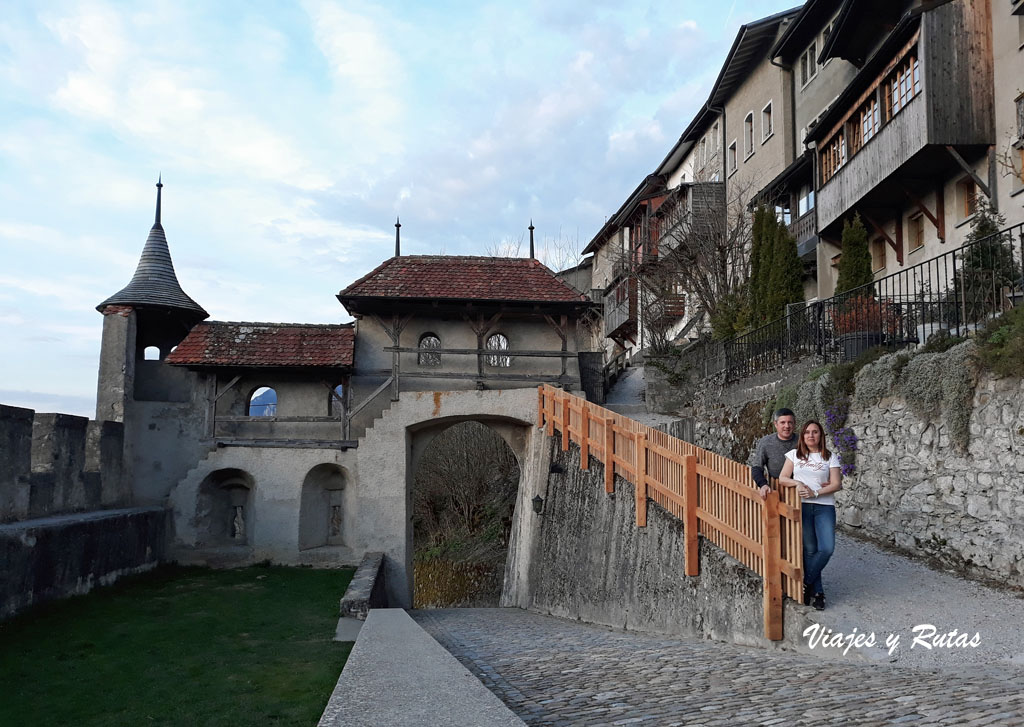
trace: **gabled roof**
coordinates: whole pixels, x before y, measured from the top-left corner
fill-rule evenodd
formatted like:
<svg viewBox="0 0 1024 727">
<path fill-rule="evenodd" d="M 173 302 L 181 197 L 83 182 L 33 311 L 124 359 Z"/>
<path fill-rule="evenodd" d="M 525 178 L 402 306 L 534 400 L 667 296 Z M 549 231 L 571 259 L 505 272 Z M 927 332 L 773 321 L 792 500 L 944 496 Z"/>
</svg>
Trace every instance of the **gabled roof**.
<svg viewBox="0 0 1024 727">
<path fill-rule="evenodd" d="M 195 367 L 284 368 L 349 368 L 353 365 L 354 330 L 351 324 L 333 325 L 209 321 L 197 324 L 188 335 L 165 360 L 168 364 Z"/>
<path fill-rule="evenodd" d="M 209 314 L 183 291 L 177 279 L 160 219 L 160 191 L 163 185 L 158 182 L 155 224 L 151 229 L 135 272 L 128 285 L 98 305 L 97 310 L 102 312 L 107 305 L 126 305 L 135 307 L 169 309 L 183 313 L 195 320 L 206 319 Z"/>
<path fill-rule="evenodd" d="M 537 260 L 528 258 L 423 255 L 392 257 L 340 292 L 337 297 L 346 307 L 355 302 L 376 299 L 401 299 L 535 303 L 583 304 L 590 302 Z"/>
<path fill-rule="evenodd" d="M 802 8 L 796 7 L 741 26 L 737 32 L 734 42 L 728 53 L 718 76 L 705 103 L 699 110 L 666 157 L 654 172 L 658 174 L 667 174 L 677 167 L 693 144 L 703 133 L 704 129 L 716 115 L 712 110 L 723 105 L 748 76 L 751 65 L 767 58 L 770 45 L 777 35 L 780 24 L 796 16 Z"/>
<path fill-rule="evenodd" d="M 646 176 L 630 195 L 613 216 L 610 217 L 594 237 L 583 250 L 581 254 L 588 254 L 596 251 L 601 245 L 606 234 L 615 230 L 622 225 L 627 217 L 636 207 L 639 203 L 654 196 L 666 194 L 666 180 L 664 176 L 656 174 Z"/>
<path fill-rule="evenodd" d="M 770 59 L 781 58 L 784 64 L 789 65 L 804 51 L 810 42 L 821 32 L 825 25 L 839 10 L 845 0 L 808 0 L 788 25 L 769 52 Z"/>
</svg>

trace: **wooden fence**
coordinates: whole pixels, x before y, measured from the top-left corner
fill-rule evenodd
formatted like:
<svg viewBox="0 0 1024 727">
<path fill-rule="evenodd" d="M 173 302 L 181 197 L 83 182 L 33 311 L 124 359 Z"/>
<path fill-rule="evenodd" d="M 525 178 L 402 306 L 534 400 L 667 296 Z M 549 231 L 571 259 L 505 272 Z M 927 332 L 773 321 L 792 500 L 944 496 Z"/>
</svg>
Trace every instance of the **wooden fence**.
<svg viewBox="0 0 1024 727">
<path fill-rule="evenodd" d="M 538 387 L 538 426 L 552 437 L 558 429 L 563 451 L 574 441 L 581 447 L 580 469 L 588 469 L 590 455 L 604 462 L 605 492 L 613 493 L 616 474 L 635 485 L 637 527 L 646 527 L 648 499 L 652 499 L 684 523 L 685 551 L 685 575 L 698 576 L 698 533 L 706 538 L 764 579 L 764 625 L 766 639 L 782 639 L 782 595 L 802 600 L 802 541 L 799 496 L 794 488 L 774 488 L 762 502 L 748 467 L 548 385 Z"/>
</svg>

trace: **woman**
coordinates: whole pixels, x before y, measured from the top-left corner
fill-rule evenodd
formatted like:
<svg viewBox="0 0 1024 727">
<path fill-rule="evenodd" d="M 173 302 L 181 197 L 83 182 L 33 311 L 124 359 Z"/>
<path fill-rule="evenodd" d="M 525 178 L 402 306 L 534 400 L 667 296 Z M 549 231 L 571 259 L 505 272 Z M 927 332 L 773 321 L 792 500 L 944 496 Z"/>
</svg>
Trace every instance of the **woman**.
<svg viewBox="0 0 1024 727">
<path fill-rule="evenodd" d="M 824 442 L 824 432 L 819 422 L 811 420 L 803 424 L 796 449 L 786 453 L 786 460 L 779 478 L 780 484 L 796 487 L 802 501 L 803 556 L 804 574 L 804 603 L 823 611 L 825 603 L 821 574 L 834 551 L 836 522 L 834 493 L 842 488 L 841 463 L 837 454 L 830 453 Z"/>
</svg>

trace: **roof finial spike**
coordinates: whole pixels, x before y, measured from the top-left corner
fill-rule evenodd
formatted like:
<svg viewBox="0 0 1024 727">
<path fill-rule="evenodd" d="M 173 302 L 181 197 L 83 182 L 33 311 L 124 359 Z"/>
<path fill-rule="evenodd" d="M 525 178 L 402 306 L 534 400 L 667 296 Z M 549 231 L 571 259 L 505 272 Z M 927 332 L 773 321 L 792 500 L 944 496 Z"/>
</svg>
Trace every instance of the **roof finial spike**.
<svg viewBox="0 0 1024 727">
<path fill-rule="evenodd" d="M 396 220 L 395 226 L 396 230 L 395 245 L 395 257 L 401 256 L 400 247 L 400 230 L 401 226 L 400 219 L 397 215 Z"/>
<path fill-rule="evenodd" d="M 155 225 L 161 225 L 161 201 L 162 179 L 162 172 L 158 177 L 158 181 L 156 185 L 157 189 L 157 195 L 155 219 Z"/>
<path fill-rule="evenodd" d="M 535 228 L 531 217 L 529 228 L 530 237 L 529 240 L 530 245 L 529 252 L 529 256 L 531 259 L 535 259 L 534 232 Z"/>
</svg>

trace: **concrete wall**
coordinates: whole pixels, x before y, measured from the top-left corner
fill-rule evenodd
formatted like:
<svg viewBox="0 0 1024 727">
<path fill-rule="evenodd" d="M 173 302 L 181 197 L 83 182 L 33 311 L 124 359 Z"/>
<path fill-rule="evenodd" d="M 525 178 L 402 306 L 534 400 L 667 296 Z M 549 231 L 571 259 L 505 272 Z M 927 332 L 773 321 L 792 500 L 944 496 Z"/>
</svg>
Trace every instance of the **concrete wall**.
<svg viewBox="0 0 1024 727">
<path fill-rule="evenodd" d="M 614 496 L 605 494 L 603 466 L 592 457 L 589 471 L 579 470 L 579 449 L 574 443 L 564 454 L 556 445 L 556 438 L 538 438 L 530 455 L 541 465 L 547 454 L 565 473 L 542 473 L 535 467 L 530 475 L 547 475 L 520 488 L 501 604 L 614 627 L 669 634 L 684 634 L 743 644 L 800 649 L 800 633 L 811 623 L 805 608 L 786 600 L 783 642 L 768 642 L 763 635 L 762 586 L 760 578 L 702 538 L 700 549 L 700 577 L 684 577 L 683 524 L 654 503 L 650 503 L 646 528 L 635 526 L 635 497 L 632 485 L 617 477 Z M 537 516 L 528 505 L 535 493 L 545 498 L 543 514 Z"/>
<path fill-rule="evenodd" d="M 0 525 L 0 619 L 8 617 L 34 604 L 87 592 L 98 584 L 109 584 L 124 574 L 140 572 L 154 567 L 164 559 L 164 545 L 166 541 L 166 512 L 161 508 L 137 508 L 57 516 Z"/>
<path fill-rule="evenodd" d="M 77 416 L 37 413 L 31 410 L 0 405 L 0 522 L 25 520 L 64 513 L 123 506 L 132 502 L 130 489 L 123 473 L 123 424 L 116 422 L 96 422 Z"/>
</svg>

